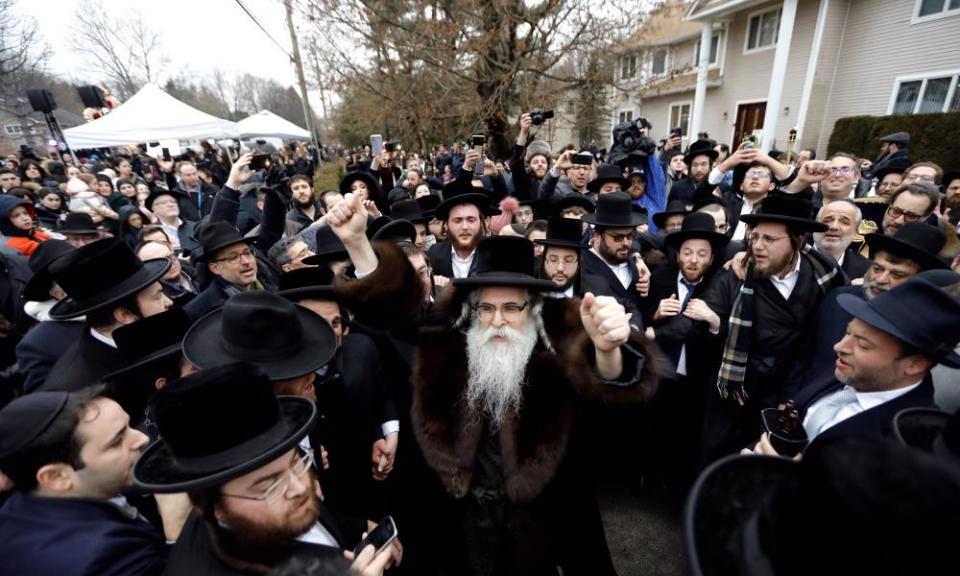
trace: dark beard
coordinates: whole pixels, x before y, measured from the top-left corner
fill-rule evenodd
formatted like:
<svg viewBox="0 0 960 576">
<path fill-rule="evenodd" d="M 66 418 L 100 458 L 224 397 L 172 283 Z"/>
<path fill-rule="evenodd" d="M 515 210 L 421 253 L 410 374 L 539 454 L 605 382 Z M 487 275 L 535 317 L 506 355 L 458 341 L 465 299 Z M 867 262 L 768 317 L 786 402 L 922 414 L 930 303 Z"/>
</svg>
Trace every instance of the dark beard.
<svg viewBox="0 0 960 576">
<path fill-rule="evenodd" d="M 308 200 L 304 202 L 294 199 L 295 205 L 302 210 L 307 210 L 313 207 L 314 205 L 313 201 L 308 199 Z"/>
</svg>

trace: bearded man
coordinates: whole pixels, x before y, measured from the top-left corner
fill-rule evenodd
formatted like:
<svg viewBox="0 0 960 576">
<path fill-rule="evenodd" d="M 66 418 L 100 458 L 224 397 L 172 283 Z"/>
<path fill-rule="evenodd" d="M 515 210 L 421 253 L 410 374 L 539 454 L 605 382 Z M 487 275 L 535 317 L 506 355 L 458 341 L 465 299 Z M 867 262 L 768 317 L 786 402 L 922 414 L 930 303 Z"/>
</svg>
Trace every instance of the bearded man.
<svg viewBox="0 0 960 576">
<path fill-rule="evenodd" d="M 586 294 L 583 300 L 540 297 L 543 292 L 555 290 L 553 282 L 534 278 L 533 244 L 524 238 L 501 236 L 483 239 L 477 249 L 477 270 L 471 277 L 454 279 L 437 304 L 439 324 L 421 328 L 413 376 L 412 425 L 425 460 L 440 481 L 447 506 L 425 508 L 424 515 L 450 509 L 453 520 L 444 524 L 435 548 L 448 574 L 556 574 L 558 565 L 565 574 L 614 574 L 596 502 L 576 440 L 578 415 L 586 399 L 631 403 L 650 398 L 666 365 L 653 343 L 630 330 L 629 317 L 614 299 Z M 329 222 L 350 251 L 366 243 L 363 233 L 366 217 L 362 205 L 351 200 L 334 207 Z"/>
<path fill-rule="evenodd" d="M 486 216 L 493 213 L 489 205 L 489 198 L 484 194 L 475 192 L 473 187 L 459 178 L 443 188 L 444 201 L 436 207 L 435 217 L 444 223 L 444 229 L 448 239 L 433 245 L 428 252 L 435 274 L 449 278 L 464 278 L 471 274 L 476 267 L 475 250 L 480 240 L 487 232 Z"/>
<path fill-rule="evenodd" d="M 862 213 L 855 203 L 847 198 L 828 202 L 818 210 L 816 220 L 828 226 L 828 231 L 813 234 L 814 246 L 818 251 L 833 258 L 840 266 L 849 279 L 860 278 L 870 267 L 870 260 L 849 248 L 862 219 Z"/>
<path fill-rule="evenodd" d="M 534 240 L 535 244 L 542 246 L 543 250 L 540 260 L 540 278 L 551 280 L 555 285 L 555 290 L 546 294 L 547 296 L 566 297 L 581 297 L 583 293 L 580 280 L 580 264 L 582 251 L 589 248 L 589 244 L 583 243 L 581 223 L 574 219 L 565 218 L 561 216 L 554 216 L 549 220 L 545 239 Z"/>
<path fill-rule="evenodd" d="M 315 198 L 310 178 L 302 174 L 297 174 L 290 178 L 289 184 L 292 195 L 293 207 L 286 213 L 286 220 L 294 225 L 295 230 L 299 231 L 308 226 L 320 218 L 323 212 L 321 205 Z"/>
</svg>

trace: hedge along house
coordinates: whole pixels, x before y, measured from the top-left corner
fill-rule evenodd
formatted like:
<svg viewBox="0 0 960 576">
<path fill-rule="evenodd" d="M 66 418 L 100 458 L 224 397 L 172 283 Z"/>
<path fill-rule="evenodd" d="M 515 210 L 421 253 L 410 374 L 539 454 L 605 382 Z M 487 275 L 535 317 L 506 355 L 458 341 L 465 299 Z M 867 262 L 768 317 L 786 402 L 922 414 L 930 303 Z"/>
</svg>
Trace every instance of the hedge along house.
<svg viewBox="0 0 960 576">
<path fill-rule="evenodd" d="M 683 126 L 685 135 L 705 131 L 717 141 L 732 144 L 759 130 L 762 149 L 786 149 L 790 129 L 797 129 L 796 149 L 813 147 L 823 156 L 836 119 L 848 116 L 960 111 L 960 0 L 697 0 L 687 3 L 671 0 L 652 15 L 644 26 L 653 26 L 647 34 L 641 27 L 621 54 L 618 74 L 633 55 L 638 63 L 649 61 L 656 71 L 665 53 L 667 73 L 645 75 L 632 92 L 634 115 L 646 116 L 654 125 L 654 138 L 665 138 L 673 126 Z M 659 38 L 656 31 L 662 25 L 677 31 L 672 38 Z M 682 24 L 659 24 L 659 19 L 674 20 L 682 10 Z M 691 39 L 692 25 L 699 28 L 699 38 Z M 625 104 L 614 103 L 615 122 L 618 108 Z M 698 50 L 709 42 L 711 50 Z"/>
</svg>

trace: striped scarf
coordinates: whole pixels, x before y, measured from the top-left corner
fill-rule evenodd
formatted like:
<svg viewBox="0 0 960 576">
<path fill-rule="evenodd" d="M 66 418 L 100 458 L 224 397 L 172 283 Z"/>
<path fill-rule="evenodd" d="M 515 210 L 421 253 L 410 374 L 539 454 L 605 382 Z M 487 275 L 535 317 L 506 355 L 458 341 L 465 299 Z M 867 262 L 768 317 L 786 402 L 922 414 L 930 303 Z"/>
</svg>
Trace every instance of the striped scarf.
<svg viewBox="0 0 960 576">
<path fill-rule="evenodd" d="M 722 361 L 718 376 L 717 387 L 721 397 L 725 399 L 731 396 L 740 406 L 744 405 L 748 397 L 744 384 L 754 319 L 754 298 L 755 282 L 753 276 L 753 265 L 749 264 L 746 277 L 733 304 L 729 317 L 729 329 L 722 356 Z M 835 264 L 823 257 L 808 246 L 801 248 L 800 258 L 808 261 L 813 269 L 819 289 L 824 294 L 832 288 L 843 284 L 844 278 Z"/>
</svg>

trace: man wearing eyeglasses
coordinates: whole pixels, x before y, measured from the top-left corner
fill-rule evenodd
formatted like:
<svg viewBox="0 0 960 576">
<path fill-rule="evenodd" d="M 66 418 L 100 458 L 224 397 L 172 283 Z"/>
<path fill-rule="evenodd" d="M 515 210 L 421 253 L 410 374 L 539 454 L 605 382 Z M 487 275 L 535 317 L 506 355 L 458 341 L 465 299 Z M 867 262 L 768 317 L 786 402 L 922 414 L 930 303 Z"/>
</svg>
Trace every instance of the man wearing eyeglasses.
<svg viewBox="0 0 960 576">
<path fill-rule="evenodd" d="M 926 182 L 919 181 L 901 185 L 894 194 L 883 216 L 882 225 L 883 234 L 890 237 L 894 236 L 906 223 L 926 220 L 933 212 L 940 200 L 940 193 L 936 186 Z"/>
</svg>

